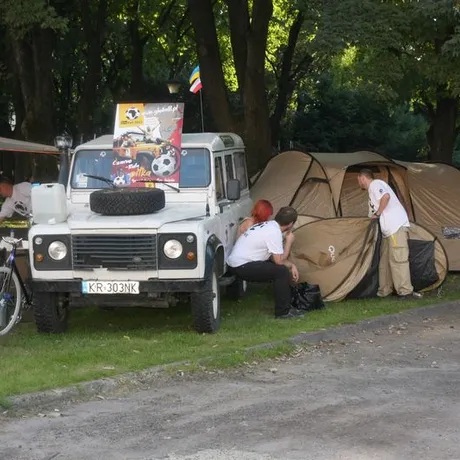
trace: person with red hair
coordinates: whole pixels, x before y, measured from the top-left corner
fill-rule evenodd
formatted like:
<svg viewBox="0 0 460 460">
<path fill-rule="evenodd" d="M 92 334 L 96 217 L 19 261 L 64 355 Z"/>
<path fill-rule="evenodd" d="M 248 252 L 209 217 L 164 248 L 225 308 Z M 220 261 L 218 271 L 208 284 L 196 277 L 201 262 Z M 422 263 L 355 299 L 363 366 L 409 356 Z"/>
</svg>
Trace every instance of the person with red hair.
<svg viewBox="0 0 460 460">
<path fill-rule="evenodd" d="M 251 211 L 251 216 L 244 219 L 240 225 L 237 232 L 237 239 L 247 230 L 254 225 L 263 222 L 268 221 L 273 214 L 273 207 L 271 203 L 267 200 L 258 200 L 254 205 Z"/>
<path fill-rule="evenodd" d="M 299 279 L 299 273 L 295 265 L 288 260 L 291 248 L 295 239 L 292 229 L 297 221 L 298 213 L 293 207 L 282 207 L 277 213 L 274 220 L 264 221 L 250 226 L 237 240 L 227 259 L 227 264 L 231 273 L 241 280 L 252 282 L 273 282 L 275 293 L 275 317 L 281 319 L 292 319 L 302 317 L 303 313 L 291 305 L 291 279 L 296 283 Z M 283 245 L 283 233 L 286 233 L 285 242 Z"/>
</svg>

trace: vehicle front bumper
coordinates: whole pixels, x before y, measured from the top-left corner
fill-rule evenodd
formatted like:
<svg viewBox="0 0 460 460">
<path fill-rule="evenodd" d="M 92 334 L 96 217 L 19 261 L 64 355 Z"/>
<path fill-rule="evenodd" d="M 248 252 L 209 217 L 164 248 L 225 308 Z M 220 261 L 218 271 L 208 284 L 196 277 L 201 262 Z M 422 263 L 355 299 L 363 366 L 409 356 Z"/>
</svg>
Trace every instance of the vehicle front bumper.
<svg viewBox="0 0 460 460">
<path fill-rule="evenodd" d="M 153 293 L 171 293 L 182 292 L 186 293 L 193 292 L 198 292 L 203 290 L 205 286 L 205 280 L 201 279 L 191 280 L 157 280 L 139 281 L 139 289 L 140 293 L 150 294 Z M 34 292 L 52 292 L 78 294 L 82 294 L 82 280 L 31 280 L 31 286 Z"/>
</svg>

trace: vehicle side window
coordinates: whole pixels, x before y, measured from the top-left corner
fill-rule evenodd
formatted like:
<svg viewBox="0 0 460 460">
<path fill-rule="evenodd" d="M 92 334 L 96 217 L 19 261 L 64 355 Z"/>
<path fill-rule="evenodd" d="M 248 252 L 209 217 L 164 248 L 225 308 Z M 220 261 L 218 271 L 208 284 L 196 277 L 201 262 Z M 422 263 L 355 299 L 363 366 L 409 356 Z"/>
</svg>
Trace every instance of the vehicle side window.
<svg viewBox="0 0 460 460">
<path fill-rule="evenodd" d="M 216 157 L 215 160 L 215 170 L 216 192 L 216 200 L 220 200 L 225 198 L 225 192 L 223 178 L 223 171 L 222 158 L 220 157 Z"/>
<path fill-rule="evenodd" d="M 233 165 L 232 155 L 226 155 L 225 157 L 225 161 L 226 179 L 227 181 L 235 178 L 234 174 Z"/>
<path fill-rule="evenodd" d="M 240 182 L 242 191 L 248 187 L 248 181 L 247 176 L 245 156 L 244 152 L 238 152 L 234 154 L 234 159 L 236 174 L 236 180 L 237 178 Z"/>
</svg>

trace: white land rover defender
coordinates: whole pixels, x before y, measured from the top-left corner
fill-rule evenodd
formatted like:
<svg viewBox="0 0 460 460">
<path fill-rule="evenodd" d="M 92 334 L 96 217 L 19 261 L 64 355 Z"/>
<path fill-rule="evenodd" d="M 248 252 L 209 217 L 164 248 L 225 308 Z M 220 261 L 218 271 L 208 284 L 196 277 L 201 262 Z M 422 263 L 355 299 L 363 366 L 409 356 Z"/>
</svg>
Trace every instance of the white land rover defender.
<svg viewBox="0 0 460 460">
<path fill-rule="evenodd" d="M 148 187 L 131 188 L 114 185 L 110 179 L 113 160 L 113 136 L 105 135 L 77 147 L 71 159 L 66 188 L 59 185 L 62 200 L 67 202 L 65 217 L 31 225 L 28 238 L 36 326 L 39 332 L 65 332 L 67 325 L 69 308 L 90 305 L 105 307 L 169 307 L 184 299 L 190 301 L 195 329 L 199 332 L 212 333 L 218 330 L 220 322 L 220 286 L 226 285 L 228 293 L 234 298 L 244 295 L 245 283 L 227 274 L 226 258 L 234 243 L 239 222 L 250 212 L 251 202 L 249 194 L 244 148 L 241 138 L 234 134 L 183 134 L 180 168 L 180 182 L 178 187 L 169 187 L 162 183 L 155 183 Z"/>
</svg>

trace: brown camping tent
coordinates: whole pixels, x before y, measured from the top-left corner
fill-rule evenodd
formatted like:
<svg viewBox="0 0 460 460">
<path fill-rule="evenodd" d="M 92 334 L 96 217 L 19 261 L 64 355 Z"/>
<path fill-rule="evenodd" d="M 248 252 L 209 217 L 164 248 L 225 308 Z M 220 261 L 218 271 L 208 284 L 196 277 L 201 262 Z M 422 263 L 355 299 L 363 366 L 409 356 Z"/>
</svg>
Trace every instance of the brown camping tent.
<svg viewBox="0 0 460 460">
<path fill-rule="evenodd" d="M 251 190 L 252 200 L 267 199 L 271 201 L 276 211 L 282 206 L 290 205 L 297 209 L 299 217 L 296 227 L 296 238 L 292 253 L 292 259 L 298 266 L 302 281 L 320 285 L 324 300 L 335 301 L 350 297 L 371 297 L 376 295 L 378 284 L 378 265 L 381 236 L 375 221 L 368 219 L 368 195 L 357 186 L 357 172 L 364 167 L 372 169 L 377 178 L 381 178 L 391 185 L 405 207 L 412 222 L 417 218 L 424 222 L 412 223 L 410 231 L 410 260 L 413 283 L 417 290 L 428 290 L 437 287 L 444 281 L 449 265 L 440 231 L 434 232 L 435 224 L 423 215 L 425 199 L 416 199 L 414 195 L 418 186 L 423 187 L 425 179 L 407 163 L 399 163 L 373 152 L 358 152 L 347 154 L 319 153 L 307 153 L 299 151 L 286 151 L 272 158 L 261 172 L 254 178 Z M 429 192 L 432 200 L 438 200 L 440 195 L 436 181 L 432 176 L 432 184 Z M 453 212 L 451 218 L 445 224 L 450 226 L 459 221 Z M 445 221 L 441 217 L 442 209 L 438 202 L 440 215 L 435 217 L 437 223 Z M 452 255 L 450 259 L 459 264 L 455 268 L 460 270 L 460 259 Z M 460 206 L 456 205 L 456 212 L 460 212 Z M 430 168 L 418 168 L 428 172 Z M 452 168 L 447 174 L 454 175 Z"/>
<path fill-rule="evenodd" d="M 450 165 L 435 163 L 420 163 L 396 162 L 406 168 L 408 172 L 408 181 L 415 221 L 429 230 L 438 237 L 447 252 L 449 260 L 449 268 L 456 271 L 460 270 L 460 170 Z"/>
<path fill-rule="evenodd" d="M 377 177 L 389 182 L 393 187 L 406 208 L 411 219 L 413 215 L 407 178 L 406 167 L 375 153 L 363 151 L 349 154 L 319 153 L 309 153 L 298 151 L 286 151 L 272 158 L 261 172 L 254 178 L 251 189 L 251 196 L 255 200 L 264 198 L 271 201 L 276 211 L 279 207 L 289 205 L 295 207 L 300 214 L 316 216 L 323 218 L 349 216 L 367 216 L 368 212 L 367 195 L 358 187 L 356 179 L 359 169 L 364 168 L 371 168 Z"/>
<path fill-rule="evenodd" d="M 329 219 L 320 219 L 298 226 L 295 232 L 296 238 L 292 251 L 291 260 L 299 267 L 300 281 L 319 285 L 325 301 L 338 301 L 348 298 L 376 297 L 378 286 L 378 266 L 381 236 L 376 221 L 365 218 L 331 218 Z M 440 242 L 429 231 L 414 223 L 410 229 L 410 266 L 412 280 L 416 291 L 426 291 L 438 287 L 444 280 L 448 270 L 447 256 Z"/>
<path fill-rule="evenodd" d="M 272 158 L 262 170 L 253 179 L 251 193 L 253 200 L 264 198 L 272 202 L 276 211 L 281 206 L 292 205 L 300 214 L 320 218 L 345 217 L 362 217 L 368 215 L 368 201 L 366 193 L 359 189 L 356 178 L 360 168 L 369 168 L 373 170 L 377 178 L 381 178 L 390 184 L 407 210 L 410 220 L 419 223 L 437 236 L 448 253 L 450 270 L 460 270 L 460 171 L 447 165 L 397 162 L 376 153 L 364 151 L 352 153 L 309 153 L 298 151 L 286 151 Z"/>
</svg>

